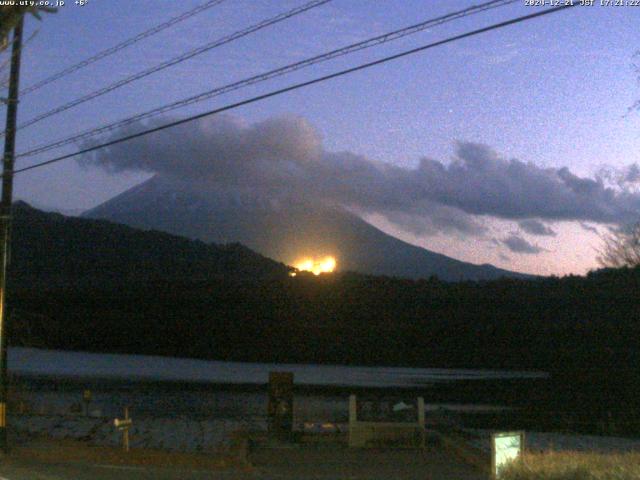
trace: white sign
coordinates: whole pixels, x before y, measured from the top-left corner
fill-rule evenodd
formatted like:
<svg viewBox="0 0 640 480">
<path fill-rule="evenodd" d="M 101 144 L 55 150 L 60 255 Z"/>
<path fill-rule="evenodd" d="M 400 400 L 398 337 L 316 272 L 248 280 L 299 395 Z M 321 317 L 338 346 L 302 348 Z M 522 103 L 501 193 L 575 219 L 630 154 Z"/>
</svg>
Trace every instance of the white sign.
<svg viewBox="0 0 640 480">
<path fill-rule="evenodd" d="M 519 458 L 524 450 L 524 432 L 500 432 L 492 435 L 492 471 L 494 478 L 499 479 L 501 471 L 505 465 Z"/>
<path fill-rule="evenodd" d="M 126 419 L 122 420 L 120 419 L 115 419 L 114 422 L 114 426 L 119 429 L 122 430 L 126 428 L 128 428 L 132 426 L 132 420 L 130 419 Z"/>
<path fill-rule="evenodd" d="M 114 419 L 114 425 L 117 429 L 123 433 L 123 446 L 125 451 L 129 453 L 129 430 L 133 423 L 132 419 L 129 416 L 129 411 L 128 407 L 125 407 L 125 414 L 124 419 Z"/>
</svg>

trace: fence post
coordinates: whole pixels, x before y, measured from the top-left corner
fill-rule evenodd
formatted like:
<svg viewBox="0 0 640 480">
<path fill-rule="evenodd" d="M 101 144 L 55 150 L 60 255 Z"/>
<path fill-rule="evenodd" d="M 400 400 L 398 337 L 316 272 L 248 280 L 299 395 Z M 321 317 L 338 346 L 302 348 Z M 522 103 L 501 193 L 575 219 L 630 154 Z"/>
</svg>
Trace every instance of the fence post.
<svg viewBox="0 0 640 480">
<path fill-rule="evenodd" d="M 269 399 L 268 404 L 269 426 L 269 432 L 272 436 L 282 440 L 290 440 L 293 432 L 293 384 L 294 376 L 292 372 L 269 372 Z"/>
<path fill-rule="evenodd" d="M 423 397 L 418 397 L 417 401 L 418 411 L 418 422 L 420 430 L 420 447 L 423 448 L 425 447 L 425 439 L 426 435 L 425 426 L 425 406 Z"/>
<path fill-rule="evenodd" d="M 349 397 L 349 437 L 348 444 L 349 442 L 349 447 L 353 447 L 355 444 L 356 427 L 357 419 L 357 400 L 356 395 L 352 394 Z"/>
<path fill-rule="evenodd" d="M 129 452 L 129 427 L 127 426 L 123 431 L 123 443 L 125 452 Z M 124 418 L 126 423 L 129 419 L 129 408 L 125 406 L 125 416 Z"/>
</svg>

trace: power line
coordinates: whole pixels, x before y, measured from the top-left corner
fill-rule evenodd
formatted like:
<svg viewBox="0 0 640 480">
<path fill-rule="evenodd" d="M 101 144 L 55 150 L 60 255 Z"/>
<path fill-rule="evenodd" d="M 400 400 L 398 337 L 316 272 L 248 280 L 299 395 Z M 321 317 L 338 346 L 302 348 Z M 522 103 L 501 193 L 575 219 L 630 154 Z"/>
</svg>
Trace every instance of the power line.
<svg viewBox="0 0 640 480">
<path fill-rule="evenodd" d="M 150 37 L 206 10 L 216 6 L 226 0 L 210 0 L 167 21 L 141 33 L 114 46 L 104 50 L 84 60 L 62 70 L 24 89 L 20 93 L 21 96 L 28 94 L 81 69 L 130 46 L 142 40 Z"/>
<path fill-rule="evenodd" d="M 10 53 L 6 60 L 0 64 L 0 91 L 1 91 L 9 86 L 9 77 L 7 77 L 5 81 L 1 76 L 6 67 L 10 66 L 12 57 Z M 26 40 L 20 42 L 20 47 L 21 51 L 37 36 L 40 30 L 36 29 Z M 0 104 L 8 104 L 8 98 L 0 97 Z M 12 50 L 15 40 L 13 39 L 10 44 Z"/>
<path fill-rule="evenodd" d="M 442 45 L 490 31 L 498 29 L 564 10 L 579 5 L 577 3 L 559 6 L 509 20 L 451 37 L 376 60 L 330 74 L 273 91 L 222 107 L 172 122 L 137 133 L 116 139 L 75 152 L 61 156 L 16 170 L 12 173 L 16 174 L 62 161 L 77 156 L 117 144 L 193 121 L 240 107 L 325 81 L 346 75 L 436 47 Z"/>
<path fill-rule="evenodd" d="M 187 52 L 179 56 L 164 62 L 95 91 L 35 117 L 19 125 L 18 130 L 32 125 L 52 116 L 65 111 L 113 91 L 128 84 L 185 61 L 196 56 L 231 42 L 257 31 L 332 1 L 333 0 L 313 0 L 301 6 L 262 21 L 247 28 L 221 38 L 215 41 Z"/>
<path fill-rule="evenodd" d="M 211 98 L 293 72 L 303 68 L 398 39 L 466 16 L 518 2 L 521 0 L 493 0 L 487 2 L 431 19 L 340 48 L 232 83 L 206 91 L 201 93 L 127 118 L 107 125 L 87 130 L 62 139 L 19 154 L 15 158 L 31 156 L 82 140 L 103 133 L 180 108 L 207 100 Z"/>
</svg>

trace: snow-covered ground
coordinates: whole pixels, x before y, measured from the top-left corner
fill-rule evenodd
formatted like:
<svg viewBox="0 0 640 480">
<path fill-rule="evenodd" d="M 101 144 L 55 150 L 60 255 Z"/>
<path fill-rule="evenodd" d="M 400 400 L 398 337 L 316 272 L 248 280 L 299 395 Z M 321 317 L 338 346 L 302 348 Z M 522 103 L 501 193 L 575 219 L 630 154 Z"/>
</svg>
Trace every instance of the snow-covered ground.
<svg viewBox="0 0 640 480">
<path fill-rule="evenodd" d="M 292 371 L 297 385 L 316 385 L 358 387 L 420 387 L 435 383 L 467 379 L 545 378 L 545 373 L 450 369 L 431 369 L 225 362 L 136 355 L 101 354 L 10 347 L 8 363 L 10 372 L 24 379 L 15 389 L 30 415 L 11 415 L 11 427 L 22 433 L 41 434 L 57 438 L 85 439 L 96 445 L 118 445 L 121 437 L 112 424 L 113 418 L 122 417 L 123 407 L 128 406 L 135 423 L 131 432 L 132 446 L 187 451 L 203 451 L 214 449 L 228 441 L 232 432 L 248 428 L 266 429 L 267 390 L 261 388 L 246 390 L 195 388 L 186 388 L 185 382 L 265 385 L 270 371 Z M 294 423 L 310 425 L 347 422 L 348 413 L 348 394 L 321 395 L 297 394 L 294 403 Z M 93 417 L 74 416 L 69 414 L 81 407 L 85 378 L 88 385 L 95 385 L 89 409 Z M 446 407 L 454 411 L 486 411 L 503 407 L 487 405 L 428 405 L 428 411 Z M 82 379 L 77 382 L 34 382 L 29 378 L 42 377 Z M 97 380 L 119 380 L 114 387 Z M 179 387 L 164 387 L 164 382 L 178 382 Z M 146 384 L 136 384 L 135 380 L 144 380 Z"/>
<path fill-rule="evenodd" d="M 79 353 L 20 348 L 12 348 L 9 352 L 9 369 L 21 377 L 15 390 L 25 407 L 25 411 L 42 415 L 68 415 L 83 408 L 83 390 L 90 389 L 92 393 L 89 411 L 100 417 L 111 418 L 122 415 L 124 407 L 128 407 L 136 418 L 172 418 L 184 416 L 193 419 L 232 419 L 265 418 L 267 401 L 266 384 L 269 372 L 275 370 L 289 370 L 294 372 L 296 384 L 387 387 L 424 385 L 436 381 L 449 381 L 461 378 L 496 378 L 509 377 L 515 373 L 456 370 L 383 368 L 303 365 L 254 364 L 207 361 L 146 356 Z M 296 393 L 294 413 L 297 422 L 346 422 L 348 414 L 348 392 L 316 395 L 312 391 Z M 443 408 L 460 412 L 486 412 L 504 407 L 489 405 L 426 404 L 427 412 Z M 257 389 L 212 388 L 186 385 L 188 381 L 222 384 L 255 384 Z M 45 375 L 52 380 L 44 382 L 32 381 L 33 377 Z M 58 382 L 65 378 L 76 378 L 76 382 Z M 117 380 L 116 384 L 100 380 Z M 179 382 L 173 386 L 165 381 Z M 135 383 L 143 379 L 146 383 Z"/>
<path fill-rule="evenodd" d="M 224 419 L 196 420 L 184 418 L 135 419 L 130 431 L 130 445 L 134 448 L 147 448 L 187 452 L 212 451 L 229 444 L 236 432 L 251 429 L 266 430 L 266 423 L 258 422 Z M 88 441 L 91 445 L 110 446 L 122 446 L 122 433 L 116 430 L 111 420 L 106 419 L 77 416 L 27 416 L 9 416 L 9 428 L 20 435 L 42 435 L 56 439 L 72 439 Z"/>
<path fill-rule="evenodd" d="M 44 375 L 64 377 L 86 377 L 112 379 L 243 384 L 263 384 L 267 382 L 269 371 L 289 371 L 294 373 L 295 384 L 371 387 L 397 387 L 418 386 L 438 382 L 469 379 L 545 378 L 546 374 L 538 372 L 449 369 L 426 369 L 410 368 L 283 364 L 226 362 L 137 355 L 101 354 L 14 347 L 8 350 L 8 364 L 10 372 L 25 376 Z"/>
<path fill-rule="evenodd" d="M 130 431 L 132 447 L 149 448 L 187 452 L 212 451 L 229 443 L 236 432 L 250 430 L 266 431 L 266 419 L 192 419 L 184 417 L 176 418 L 147 418 L 135 419 Z M 111 419 L 63 415 L 12 415 L 9 419 L 10 428 L 22 435 L 44 435 L 50 438 L 65 439 L 81 439 L 94 445 L 111 446 L 121 445 L 123 435 L 115 429 Z M 586 435 L 533 432 L 526 431 L 525 436 L 526 450 L 531 451 L 574 451 L 607 453 L 640 452 L 640 439 Z M 473 430 L 478 437 L 470 444 L 490 454 L 490 430 Z M 309 424 L 304 425 L 306 431 L 339 431 L 346 432 L 346 424 Z"/>
</svg>

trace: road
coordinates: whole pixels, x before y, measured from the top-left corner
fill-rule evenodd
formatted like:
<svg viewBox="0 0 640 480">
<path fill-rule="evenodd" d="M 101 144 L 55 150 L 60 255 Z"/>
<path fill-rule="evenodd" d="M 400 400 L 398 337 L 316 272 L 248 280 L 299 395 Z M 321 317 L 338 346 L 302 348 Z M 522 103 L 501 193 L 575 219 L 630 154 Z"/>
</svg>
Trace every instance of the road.
<svg viewBox="0 0 640 480">
<path fill-rule="evenodd" d="M 222 470 L 169 467 L 110 465 L 95 463 L 44 463 L 22 459 L 3 461 L 0 465 L 0 480 L 223 480 L 237 480 L 244 479 L 267 480 L 385 480 L 391 478 L 401 480 L 486 480 L 485 476 L 458 462 L 443 451 L 435 447 L 424 450 L 352 450 L 344 448 L 333 448 L 304 447 L 287 449 L 261 449 L 253 452 L 249 458 L 252 468 Z"/>
<path fill-rule="evenodd" d="M 39 464 L 32 463 L 19 465 L 0 465 L 0 480 L 130 480 L 235 480 L 253 478 L 257 478 L 253 473 L 236 471 L 220 471 L 214 472 L 203 470 L 186 470 L 182 468 L 171 468 L 163 467 L 159 468 L 142 466 L 117 466 L 96 464 L 92 465 L 74 464 Z"/>
</svg>

